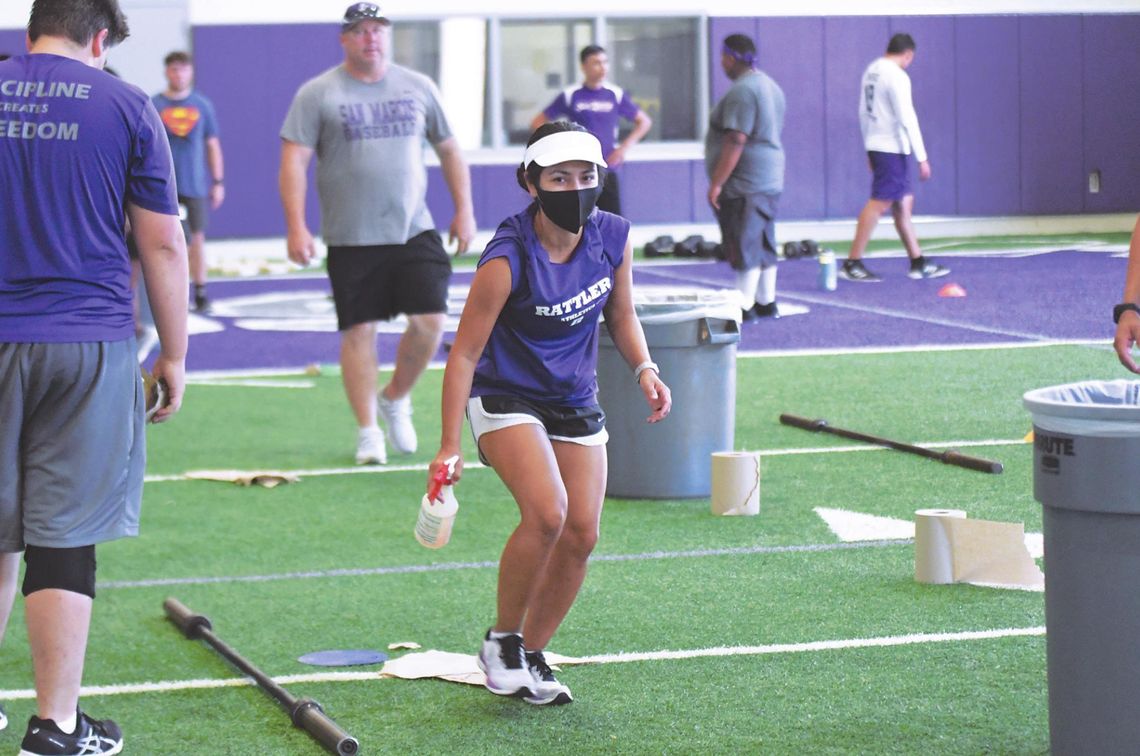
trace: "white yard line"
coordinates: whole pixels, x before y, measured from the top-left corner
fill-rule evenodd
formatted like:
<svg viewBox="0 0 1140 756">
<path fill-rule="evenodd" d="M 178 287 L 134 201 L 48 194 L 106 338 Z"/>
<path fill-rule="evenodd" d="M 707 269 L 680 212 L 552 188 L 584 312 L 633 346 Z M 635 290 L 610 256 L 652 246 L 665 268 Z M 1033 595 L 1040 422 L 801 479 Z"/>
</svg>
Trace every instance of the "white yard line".
<svg viewBox="0 0 1140 756">
<path fill-rule="evenodd" d="M 575 658 L 561 664 L 602 664 L 653 661 L 671 661 L 700 658 L 817 652 L 861 648 L 879 648 L 938 643 L 950 643 L 1018 637 L 1037 637 L 1045 635 L 1045 626 L 937 633 L 921 633 L 908 635 L 777 644 L 606 654 Z M 254 685 L 254 680 L 247 678 L 181 680 L 81 687 L 80 697 L 167 692 L 194 689 L 212 689 Z M 380 681 L 380 670 L 353 672 L 329 672 L 281 676 L 273 678 L 277 684 Z M 35 689 L 18 690 L 0 690 L 0 700 L 6 701 L 35 699 Z"/>
<path fill-rule="evenodd" d="M 293 580 L 413 574 L 431 572 L 498 568 L 498 561 L 480 561 L 476 562 L 453 562 L 368 568 L 349 568 L 252 575 L 158 578 L 133 580 L 101 581 L 97 584 L 97 590 L 163 587 L 187 585 L 255 583 Z M 815 553 L 900 546 L 913 543 L 913 539 L 899 539 L 845 543 L 791 545 L 783 546 L 753 546 L 681 551 L 662 551 L 625 554 L 593 555 L 590 559 L 591 563 L 638 561 L 669 559 L 768 554 Z"/>
</svg>

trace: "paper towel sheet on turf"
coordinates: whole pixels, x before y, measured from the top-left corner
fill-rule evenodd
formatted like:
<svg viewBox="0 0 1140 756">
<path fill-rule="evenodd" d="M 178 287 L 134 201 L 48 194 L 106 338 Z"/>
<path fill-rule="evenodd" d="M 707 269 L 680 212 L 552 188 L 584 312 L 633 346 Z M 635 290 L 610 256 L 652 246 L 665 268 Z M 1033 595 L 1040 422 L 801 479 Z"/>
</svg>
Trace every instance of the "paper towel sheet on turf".
<svg viewBox="0 0 1140 756">
<path fill-rule="evenodd" d="M 1027 548 L 1023 524 L 968 519 L 962 510 L 918 510 L 915 514 L 915 579 L 919 582 L 936 584 L 965 583 L 982 586 L 1038 591 L 1044 590 L 1044 576 Z"/>
<path fill-rule="evenodd" d="M 455 682 L 479 686 L 484 686 L 486 679 L 484 674 L 478 667 L 475 655 L 429 650 L 422 652 L 407 654 L 387 661 L 380 672 L 380 677 L 392 677 L 407 679 L 437 678 Z M 565 664 L 574 663 L 575 658 L 562 656 L 548 652 L 544 655 L 555 671 L 559 663 Z"/>
<path fill-rule="evenodd" d="M 268 488 L 273 488 L 281 484 L 298 482 L 300 478 L 294 474 L 277 471 L 249 471 L 227 470 L 200 470 L 185 472 L 184 477 L 188 479 L 228 482 L 247 487 L 256 485 Z"/>
</svg>

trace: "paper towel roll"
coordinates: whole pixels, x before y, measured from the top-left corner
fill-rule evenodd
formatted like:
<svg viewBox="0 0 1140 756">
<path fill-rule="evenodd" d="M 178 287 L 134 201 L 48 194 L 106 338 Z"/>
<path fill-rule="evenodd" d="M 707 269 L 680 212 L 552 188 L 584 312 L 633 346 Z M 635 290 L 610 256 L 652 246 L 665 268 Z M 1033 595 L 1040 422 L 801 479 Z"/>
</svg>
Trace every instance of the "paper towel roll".
<svg viewBox="0 0 1140 756">
<path fill-rule="evenodd" d="M 758 515 L 760 502 L 760 452 L 732 452 L 716 452 L 712 454 L 711 474 L 712 478 L 711 493 L 711 512 L 716 515 Z"/>
<path fill-rule="evenodd" d="M 953 550 L 946 520 L 953 519 L 965 519 L 967 515 L 963 510 L 939 509 L 924 509 L 915 511 L 915 580 L 920 583 L 947 584 L 955 582 L 953 570 Z"/>
</svg>

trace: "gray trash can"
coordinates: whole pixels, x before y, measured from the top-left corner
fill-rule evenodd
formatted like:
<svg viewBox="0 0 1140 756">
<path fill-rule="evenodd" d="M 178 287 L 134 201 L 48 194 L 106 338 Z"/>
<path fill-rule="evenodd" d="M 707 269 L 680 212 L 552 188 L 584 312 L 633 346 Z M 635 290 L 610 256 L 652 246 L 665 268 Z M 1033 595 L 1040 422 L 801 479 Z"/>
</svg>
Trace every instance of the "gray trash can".
<svg viewBox="0 0 1140 756">
<path fill-rule="evenodd" d="M 1140 381 L 1083 382 L 1033 390 L 1024 394 L 1024 405 L 1032 412 L 1034 428 L 1034 497 L 1042 504 L 1045 555 L 1048 695 L 1051 751 L 1055 756 L 1133 754 L 1140 751 L 1140 480 Z"/>
<path fill-rule="evenodd" d="M 656 425 L 645 422 L 650 410 L 624 359 L 618 353 L 603 322 L 600 326 L 598 369 L 599 401 L 607 416 L 609 470 L 606 494 L 614 497 L 655 499 L 708 497 L 711 492 L 711 453 L 733 449 L 736 382 L 735 360 L 739 336 L 739 294 L 733 290 L 719 290 L 665 287 L 637 287 L 634 291 L 635 308 L 653 358 L 672 393 L 674 407 L 669 417 Z"/>
</svg>

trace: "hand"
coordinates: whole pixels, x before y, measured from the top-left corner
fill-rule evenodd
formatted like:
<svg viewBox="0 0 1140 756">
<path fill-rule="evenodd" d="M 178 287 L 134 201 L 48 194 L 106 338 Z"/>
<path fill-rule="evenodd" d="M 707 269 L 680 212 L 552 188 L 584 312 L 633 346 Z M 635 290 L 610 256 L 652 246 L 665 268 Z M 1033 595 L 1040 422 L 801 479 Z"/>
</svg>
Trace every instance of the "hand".
<svg viewBox="0 0 1140 756">
<path fill-rule="evenodd" d="M 1140 340 L 1140 314 L 1133 311 L 1125 311 L 1120 317 L 1114 340 L 1114 348 L 1121 364 L 1130 371 L 1134 373 L 1140 373 L 1140 369 L 1131 354 L 1133 348 Z"/>
<path fill-rule="evenodd" d="M 653 369 L 647 369 L 642 371 L 639 381 L 640 387 L 652 411 L 651 415 L 647 418 L 647 423 L 655 423 L 661 421 L 669 414 L 672 404 L 670 390 Z"/>
<path fill-rule="evenodd" d="M 463 462 L 462 458 L 458 449 L 453 450 L 441 448 L 429 466 L 427 480 L 427 491 L 431 488 L 433 478 L 438 471 L 442 468 L 446 469 L 446 462 L 453 457 L 458 457 L 453 467 L 453 472 L 450 477 L 452 486 L 460 480 L 462 474 Z"/>
<path fill-rule="evenodd" d="M 160 353 L 153 366 L 152 373 L 156 381 L 163 381 L 166 385 L 167 396 L 166 404 L 155 412 L 151 419 L 152 423 L 161 423 L 168 420 L 180 410 L 185 390 L 185 359 L 173 360 Z"/>
<path fill-rule="evenodd" d="M 615 168 L 620 165 L 621 165 L 624 160 L 624 154 L 625 148 L 619 144 L 605 159 L 608 167 L 611 168 Z"/>
<path fill-rule="evenodd" d="M 214 183 L 209 190 L 209 196 L 212 210 L 216 210 L 223 204 L 225 197 L 225 189 L 223 184 L 219 183 Z"/>
<path fill-rule="evenodd" d="M 920 180 L 925 181 L 930 179 L 932 174 L 929 160 L 918 163 L 919 174 Z"/>
<path fill-rule="evenodd" d="M 464 254 L 468 249 L 476 231 L 476 223 L 472 211 L 468 210 L 457 212 L 450 225 L 448 244 L 457 243 L 456 255 Z"/>
<path fill-rule="evenodd" d="M 316 255 L 315 239 L 306 227 L 295 230 L 290 230 L 287 237 L 287 250 L 289 259 L 296 264 L 307 267 Z"/>
<path fill-rule="evenodd" d="M 709 186 L 708 195 L 708 201 L 714 210 L 718 211 L 720 210 L 719 197 L 722 191 L 722 186 L 713 184 Z"/>
</svg>

